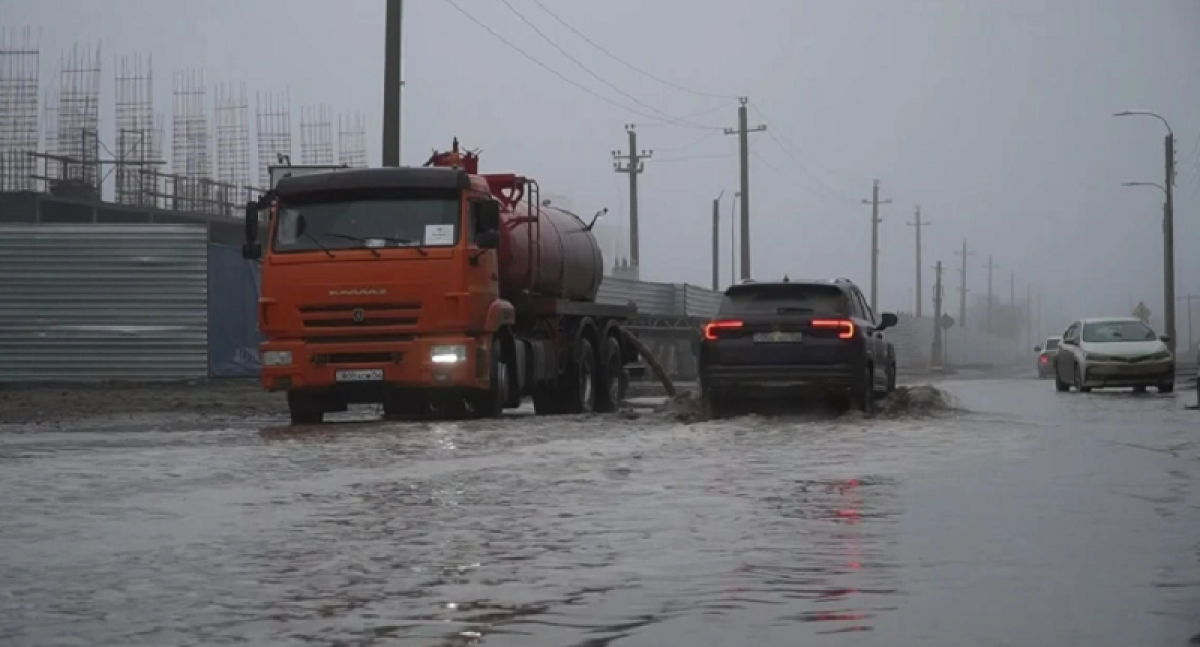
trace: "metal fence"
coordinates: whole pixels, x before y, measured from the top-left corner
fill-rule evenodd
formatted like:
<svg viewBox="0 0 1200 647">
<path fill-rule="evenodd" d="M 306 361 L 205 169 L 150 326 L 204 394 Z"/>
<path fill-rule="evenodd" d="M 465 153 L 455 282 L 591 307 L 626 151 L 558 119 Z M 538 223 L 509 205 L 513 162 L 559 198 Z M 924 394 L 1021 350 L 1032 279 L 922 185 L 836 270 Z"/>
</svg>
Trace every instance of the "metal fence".
<svg viewBox="0 0 1200 647">
<path fill-rule="evenodd" d="M 207 377 L 207 271 L 208 231 L 204 225 L 122 225 L 0 224 L 0 381 L 178 380 Z"/>
<path fill-rule="evenodd" d="M 966 329 L 956 326 L 944 331 L 943 341 L 945 349 L 946 363 L 953 366 L 983 366 L 1006 365 L 1019 361 L 1023 349 L 1017 347 L 1015 340 L 996 337 L 975 329 Z M 898 325 L 886 333 L 896 350 L 898 365 L 908 368 L 925 368 L 933 365 L 932 348 L 935 324 L 933 319 L 901 316 Z"/>
<path fill-rule="evenodd" d="M 599 303 L 613 305 L 625 305 L 632 302 L 637 304 L 639 314 L 657 316 L 684 316 L 706 318 L 715 316 L 722 297 L 722 293 L 687 284 L 657 283 L 618 278 L 609 276 L 604 278 L 597 297 Z"/>
</svg>

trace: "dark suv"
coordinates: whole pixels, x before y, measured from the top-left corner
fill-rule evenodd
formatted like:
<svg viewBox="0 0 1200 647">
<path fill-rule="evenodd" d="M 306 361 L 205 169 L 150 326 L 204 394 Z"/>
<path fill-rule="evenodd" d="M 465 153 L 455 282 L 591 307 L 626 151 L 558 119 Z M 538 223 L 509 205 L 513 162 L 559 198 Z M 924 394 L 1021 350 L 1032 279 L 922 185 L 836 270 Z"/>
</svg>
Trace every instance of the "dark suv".
<svg viewBox="0 0 1200 647">
<path fill-rule="evenodd" d="M 897 315 L 885 312 L 877 320 L 858 287 L 847 279 L 828 281 L 783 281 L 777 282 L 744 282 L 727 289 L 717 317 L 704 327 L 699 357 L 702 398 L 712 413 L 718 416 L 752 400 L 788 398 L 805 394 L 820 394 L 865 412 L 873 411 L 875 398 L 895 389 L 896 363 L 894 350 L 882 332 L 898 323 Z"/>
</svg>

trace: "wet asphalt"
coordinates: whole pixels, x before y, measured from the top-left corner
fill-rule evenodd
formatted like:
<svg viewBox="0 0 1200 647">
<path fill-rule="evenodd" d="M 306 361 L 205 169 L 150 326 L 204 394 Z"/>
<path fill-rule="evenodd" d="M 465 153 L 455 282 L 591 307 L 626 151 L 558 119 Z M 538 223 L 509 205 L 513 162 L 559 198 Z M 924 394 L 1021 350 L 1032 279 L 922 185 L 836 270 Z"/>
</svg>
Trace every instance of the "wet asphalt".
<svg viewBox="0 0 1200 647">
<path fill-rule="evenodd" d="M 872 420 L 816 413 L 683 424 L 665 412 L 585 418 L 512 415 L 499 422 L 396 423 L 354 422 L 291 430 L 277 418 L 148 416 L 130 421 L 82 420 L 65 431 L 26 433 L 0 427 L 0 645 L 366 645 L 521 646 L 1028 645 L 1143 646 L 1200 644 L 1200 412 L 1186 409 L 1196 394 L 1056 394 L 1050 382 L 1026 379 L 945 381 L 956 407 L 925 416 L 888 414 Z"/>
</svg>

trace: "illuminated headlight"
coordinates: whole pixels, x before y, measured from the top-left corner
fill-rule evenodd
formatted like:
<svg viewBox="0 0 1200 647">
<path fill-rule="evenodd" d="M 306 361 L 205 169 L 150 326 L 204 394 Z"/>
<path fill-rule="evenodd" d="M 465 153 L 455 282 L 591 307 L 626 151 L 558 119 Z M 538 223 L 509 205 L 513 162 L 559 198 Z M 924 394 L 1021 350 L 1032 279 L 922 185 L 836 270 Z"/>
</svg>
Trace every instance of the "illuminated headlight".
<svg viewBox="0 0 1200 647">
<path fill-rule="evenodd" d="M 264 351 L 261 356 L 261 364 L 264 366 L 287 366 L 292 364 L 293 360 L 293 356 L 291 351 Z"/>
<path fill-rule="evenodd" d="M 1153 354 L 1148 357 L 1149 360 L 1161 361 L 1162 360 L 1168 360 L 1172 358 L 1172 355 L 1169 350 L 1163 350 Z"/>
<path fill-rule="evenodd" d="M 431 347 L 431 361 L 436 364 L 453 364 L 465 362 L 467 354 L 465 345 L 436 345 Z"/>
</svg>

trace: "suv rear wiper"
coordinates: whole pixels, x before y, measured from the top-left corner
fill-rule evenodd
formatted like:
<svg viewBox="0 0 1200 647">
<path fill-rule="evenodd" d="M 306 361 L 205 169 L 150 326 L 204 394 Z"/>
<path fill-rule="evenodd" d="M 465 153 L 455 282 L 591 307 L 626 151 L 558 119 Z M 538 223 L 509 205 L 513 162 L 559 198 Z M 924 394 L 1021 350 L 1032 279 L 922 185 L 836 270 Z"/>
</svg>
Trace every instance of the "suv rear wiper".
<svg viewBox="0 0 1200 647">
<path fill-rule="evenodd" d="M 814 312 L 812 308 L 794 307 L 779 307 L 777 310 L 777 314 L 781 315 L 786 314 L 805 314 Z"/>
</svg>

